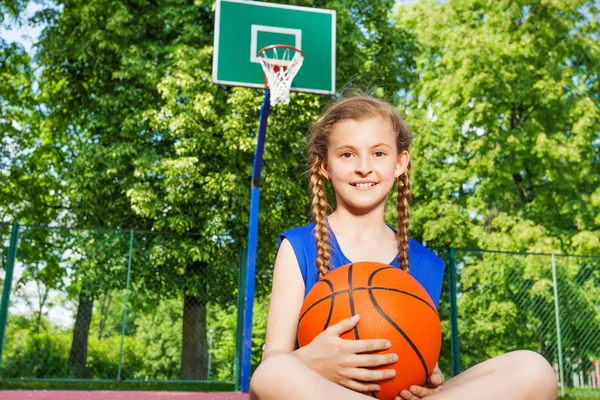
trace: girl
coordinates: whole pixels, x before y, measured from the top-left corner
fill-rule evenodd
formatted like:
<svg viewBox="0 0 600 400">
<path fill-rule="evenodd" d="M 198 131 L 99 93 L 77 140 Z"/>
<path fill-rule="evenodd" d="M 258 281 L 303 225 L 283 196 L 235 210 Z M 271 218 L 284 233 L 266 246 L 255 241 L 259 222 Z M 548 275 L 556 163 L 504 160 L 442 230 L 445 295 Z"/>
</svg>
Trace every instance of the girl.
<svg viewBox="0 0 600 400">
<path fill-rule="evenodd" d="M 410 159 L 409 155 L 410 131 L 390 104 L 365 96 L 340 99 L 327 109 L 311 129 L 308 145 L 314 223 L 304 227 L 292 229 L 281 235 L 275 266 L 263 361 L 251 379 L 250 399 L 269 400 L 332 399 L 357 400 L 369 398 L 368 392 L 380 390 L 377 382 L 394 376 L 394 369 L 371 370 L 365 367 L 382 366 L 396 362 L 396 354 L 371 354 L 390 347 L 386 340 L 344 340 L 338 337 L 358 324 L 360 315 L 329 327 L 305 347 L 297 349 L 296 338 L 299 313 L 305 296 L 318 279 L 334 268 L 353 262 L 366 260 L 387 263 L 408 271 L 424 286 L 437 305 L 440 297 L 443 269 L 442 261 L 415 241 L 408 239 L 408 203 L 410 196 Z M 437 365 L 426 387 L 414 386 L 400 392 L 396 400 L 429 397 L 433 400 L 458 399 L 556 399 L 557 383 L 553 370 L 545 359 L 534 352 L 518 351 L 486 361 L 445 382 Z M 388 193 L 397 179 L 398 195 L 398 227 L 396 232 L 384 223 L 384 209 Z M 336 210 L 327 217 L 328 204 L 325 194 L 325 180 L 330 180 L 336 197 Z"/>
</svg>

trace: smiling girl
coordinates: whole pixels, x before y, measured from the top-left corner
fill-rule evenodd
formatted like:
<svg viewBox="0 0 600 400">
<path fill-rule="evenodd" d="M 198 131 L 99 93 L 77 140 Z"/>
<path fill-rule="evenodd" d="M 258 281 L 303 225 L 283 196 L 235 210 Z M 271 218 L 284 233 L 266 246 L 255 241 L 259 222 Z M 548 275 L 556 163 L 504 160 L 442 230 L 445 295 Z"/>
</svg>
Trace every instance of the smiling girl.
<svg viewBox="0 0 600 400">
<path fill-rule="evenodd" d="M 263 360 L 251 380 L 250 395 L 251 399 L 333 399 L 356 400 L 369 398 L 368 392 L 380 390 L 378 382 L 392 377 L 396 370 L 383 368 L 371 371 L 368 367 L 384 366 L 397 361 L 397 355 L 373 353 L 390 348 L 390 343 L 384 338 L 377 340 L 345 340 L 338 337 L 359 323 L 359 316 L 342 321 L 328 328 L 305 347 L 298 349 L 296 337 L 299 313 L 305 296 L 315 283 L 332 269 L 352 262 L 373 261 L 389 264 L 407 271 L 423 285 L 437 306 L 439 302 L 443 276 L 443 262 L 423 246 L 408 237 L 410 186 L 410 157 L 408 152 L 411 138 L 409 129 L 391 105 L 370 97 L 359 96 L 339 100 L 327 109 L 311 129 L 308 146 L 314 224 L 288 230 L 280 236 L 280 245 L 275 264 Z M 552 368 L 544 358 L 534 352 L 517 351 L 488 360 L 446 381 L 437 365 L 425 387 L 414 386 L 399 393 L 397 399 L 417 399 L 429 397 L 433 400 L 460 399 L 556 399 L 557 382 Z M 384 222 L 384 210 L 388 193 L 395 184 L 398 192 L 398 225 L 395 230 Z M 336 198 L 336 210 L 329 215 L 325 187 L 327 179 L 332 183 Z"/>
</svg>

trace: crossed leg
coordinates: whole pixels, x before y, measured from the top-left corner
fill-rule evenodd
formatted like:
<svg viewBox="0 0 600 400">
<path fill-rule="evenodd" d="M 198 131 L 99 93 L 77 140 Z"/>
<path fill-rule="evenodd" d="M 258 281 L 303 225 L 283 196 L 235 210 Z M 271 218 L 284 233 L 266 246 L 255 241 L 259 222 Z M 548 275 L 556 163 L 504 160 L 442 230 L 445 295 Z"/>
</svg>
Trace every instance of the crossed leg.
<svg viewBox="0 0 600 400">
<path fill-rule="evenodd" d="M 530 351 L 516 351 L 485 361 L 450 379 L 444 384 L 441 391 L 428 397 L 432 400 L 478 400 L 484 398 L 488 400 L 497 400 L 509 398 L 516 400 L 534 399 L 539 400 L 549 400 L 556 399 L 558 387 L 554 371 L 546 360 L 538 354 Z M 365 400 L 371 397 L 353 391 L 329 381 L 308 367 L 293 355 L 285 354 L 270 357 L 260 365 L 253 376 L 250 387 L 250 400 Z"/>
</svg>

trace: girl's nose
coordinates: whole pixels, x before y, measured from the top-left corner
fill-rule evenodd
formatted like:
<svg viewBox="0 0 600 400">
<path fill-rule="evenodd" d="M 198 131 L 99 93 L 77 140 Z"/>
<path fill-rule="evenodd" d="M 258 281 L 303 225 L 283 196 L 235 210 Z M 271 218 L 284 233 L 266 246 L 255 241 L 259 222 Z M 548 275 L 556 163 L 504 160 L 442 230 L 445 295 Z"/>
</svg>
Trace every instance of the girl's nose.
<svg viewBox="0 0 600 400">
<path fill-rule="evenodd" d="M 355 170 L 356 173 L 365 176 L 363 175 L 368 175 L 372 170 L 372 165 L 371 167 L 370 161 L 368 157 L 358 157 L 357 160 L 357 164 Z"/>
</svg>

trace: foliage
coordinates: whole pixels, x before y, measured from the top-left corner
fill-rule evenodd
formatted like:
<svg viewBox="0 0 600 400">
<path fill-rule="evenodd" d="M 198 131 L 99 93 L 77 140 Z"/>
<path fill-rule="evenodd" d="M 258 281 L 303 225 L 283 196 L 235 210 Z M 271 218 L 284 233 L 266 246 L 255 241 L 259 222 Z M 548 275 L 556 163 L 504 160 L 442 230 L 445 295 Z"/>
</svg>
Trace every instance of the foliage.
<svg viewBox="0 0 600 400">
<path fill-rule="evenodd" d="M 411 126 L 418 133 L 413 154 L 416 175 L 414 219 L 416 235 L 443 244 L 463 245 L 510 250 L 546 251 L 551 250 L 597 252 L 591 245 L 597 242 L 599 227 L 595 200 L 599 192 L 599 80 L 595 71 L 600 60 L 600 46 L 597 39 L 598 11 L 595 1 L 496 1 L 459 0 L 443 3 L 424 1 L 400 9 L 397 15 L 398 26 L 411 30 L 417 47 L 416 68 L 419 78 L 409 92 L 406 110 Z"/>
<path fill-rule="evenodd" d="M 37 332 L 33 329 L 34 325 L 26 316 L 11 316 L 8 327 L 6 345 L 4 351 L 1 372 L 3 378 L 42 378 L 71 377 L 67 362 L 72 334 L 44 322 L 44 329 Z M 87 372 L 89 378 L 102 379 L 116 379 L 117 372 L 121 337 L 116 336 L 107 339 L 99 340 L 95 338 L 90 338 Z M 122 377 L 126 379 L 134 378 L 137 371 L 144 365 L 143 348 L 136 340 L 126 337 Z"/>
<path fill-rule="evenodd" d="M 122 370 L 121 379 L 126 380 L 178 380 L 181 364 L 181 335 L 182 315 L 181 300 L 163 301 L 156 310 L 140 315 L 129 315 L 133 325 L 124 338 Z M 39 326 L 35 316 L 10 315 L 6 341 L 0 374 L 4 379 L 15 378 L 66 378 L 74 376 L 68 369 L 68 358 L 72 332 L 53 325 L 44 316 Z M 209 309 L 209 328 L 215 333 L 211 352 L 213 369 L 212 380 L 232 381 L 235 347 L 236 315 L 235 308 L 224 309 L 215 305 Z M 120 324 L 113 330 L 107 330 L 106 336 L 99 338 L 94 335 L 90 335 L 85 377 L 95 379 L 116 379 L 119 360 L 121 340 Z M 257 348 L 253 357 L 260 359 L 262 346 L 257 343 L 264 343 L 264 333 L 266 314 L 262 312 L 262 317 L 257 317 L 256 323 L 259 328 L 256 334 Z M 95 313 L 97 322 L 100 313 Z M 266 310 L 257 305 L 258 310 Z M 120 308 L 116 304 L 112 308 Z"/>
<path fill-rule="evenodd" d="M 29 0 L 2 0 L 0 3 L 0 24 L 5 23 L 7 19 L 18 19 L 20 15 L 25 8 Z"/>
<path fill-rule="evenodd" d="M 211 83 L 214 1 L 168 0 L 158 1 L 60 0 L 31 19 L 46 24 L 33 61 L 18 44 L 0 42 L 0 221 L 47 225 L 135 229 L 130 306 L 126 330 L 124 376 L 128 378 L 176 378 L 182 362 L 182 320 L 193 325 L 202 322 L 183 315 L 184 299 L 194 298 L 205 306 L 208 317 L 197 342 L 212 338 L 211 377 L 232 379 L 239 257 L 247 236 L 250 179 L 261 94 L 258 90 L 220 87 Z M 289 4 L 336 9 L 337 15 L 337 86 L 342 95 L 359 89 L 396 103 L 413 130 L 411 236 L 431 244 L 521 251 L 598 253 L 600 246 L 600 155 L 598 7 L 595 1 L 422 1 L 403 6 L 393 1 L 290 0 Z M 39 297 L 28 300 L 34 314 L 25 324 L 11 321 L 2 369 L 8 375 L 68 376 L 67 361 L 72 332 L 47 323 L 51 290 L 66 293 L 58 301 L 95 306 L 90 329 L 78 332 L 89 343 L 86 373 L 93 377 L 115 376 L 128 258 L 129 232 L 24 230 L 18 252 L 24 270 L 14 293 L 24 298 L 27 285 L 36 284 Z M 550 265 L 522 257 L 464 254 L 459 258 L 460 326 L 466 366 L 517 347 L 537 348 L 553 358 Z M 295 93 L 289 106 L 271 110 L 262 182 L 253 366 L 260 361 L 277 234 L 310 220 L 310 200 L 302 151 L 305 132 L 331 98 Z M 570 283 L 560 288 L 568 314 L 581 316 L 564 320 L 565 342 L 572 360 L 594 357 L 595 340 L 581 346 L 586 331 L 598 330 L 597 269 L 579 259 L 559 270 L 559 276 Z M 27 2 L 15 0 L 0 2 L 0 21 L 19 19 Z M 390 195 L 386 221 L 395 225 L 395 194 Z M 445 369 L 450 363 L 446 347 L 440 362 Z M 445 322 L 448 308 L 440 308 Z"/>
<path fill-rule="evenodd" d="M 178 379 L 181 362 L 181 334 L 182 314 L 181 301 L 169 300 L 160 303 L 155 312 L 139 316 L 136 320 L 135 338 L 142 344 L 145 362 L 143 368 L 136 371 L 137 378 L 146 380 L 163 379 Z"/>
</svg>

